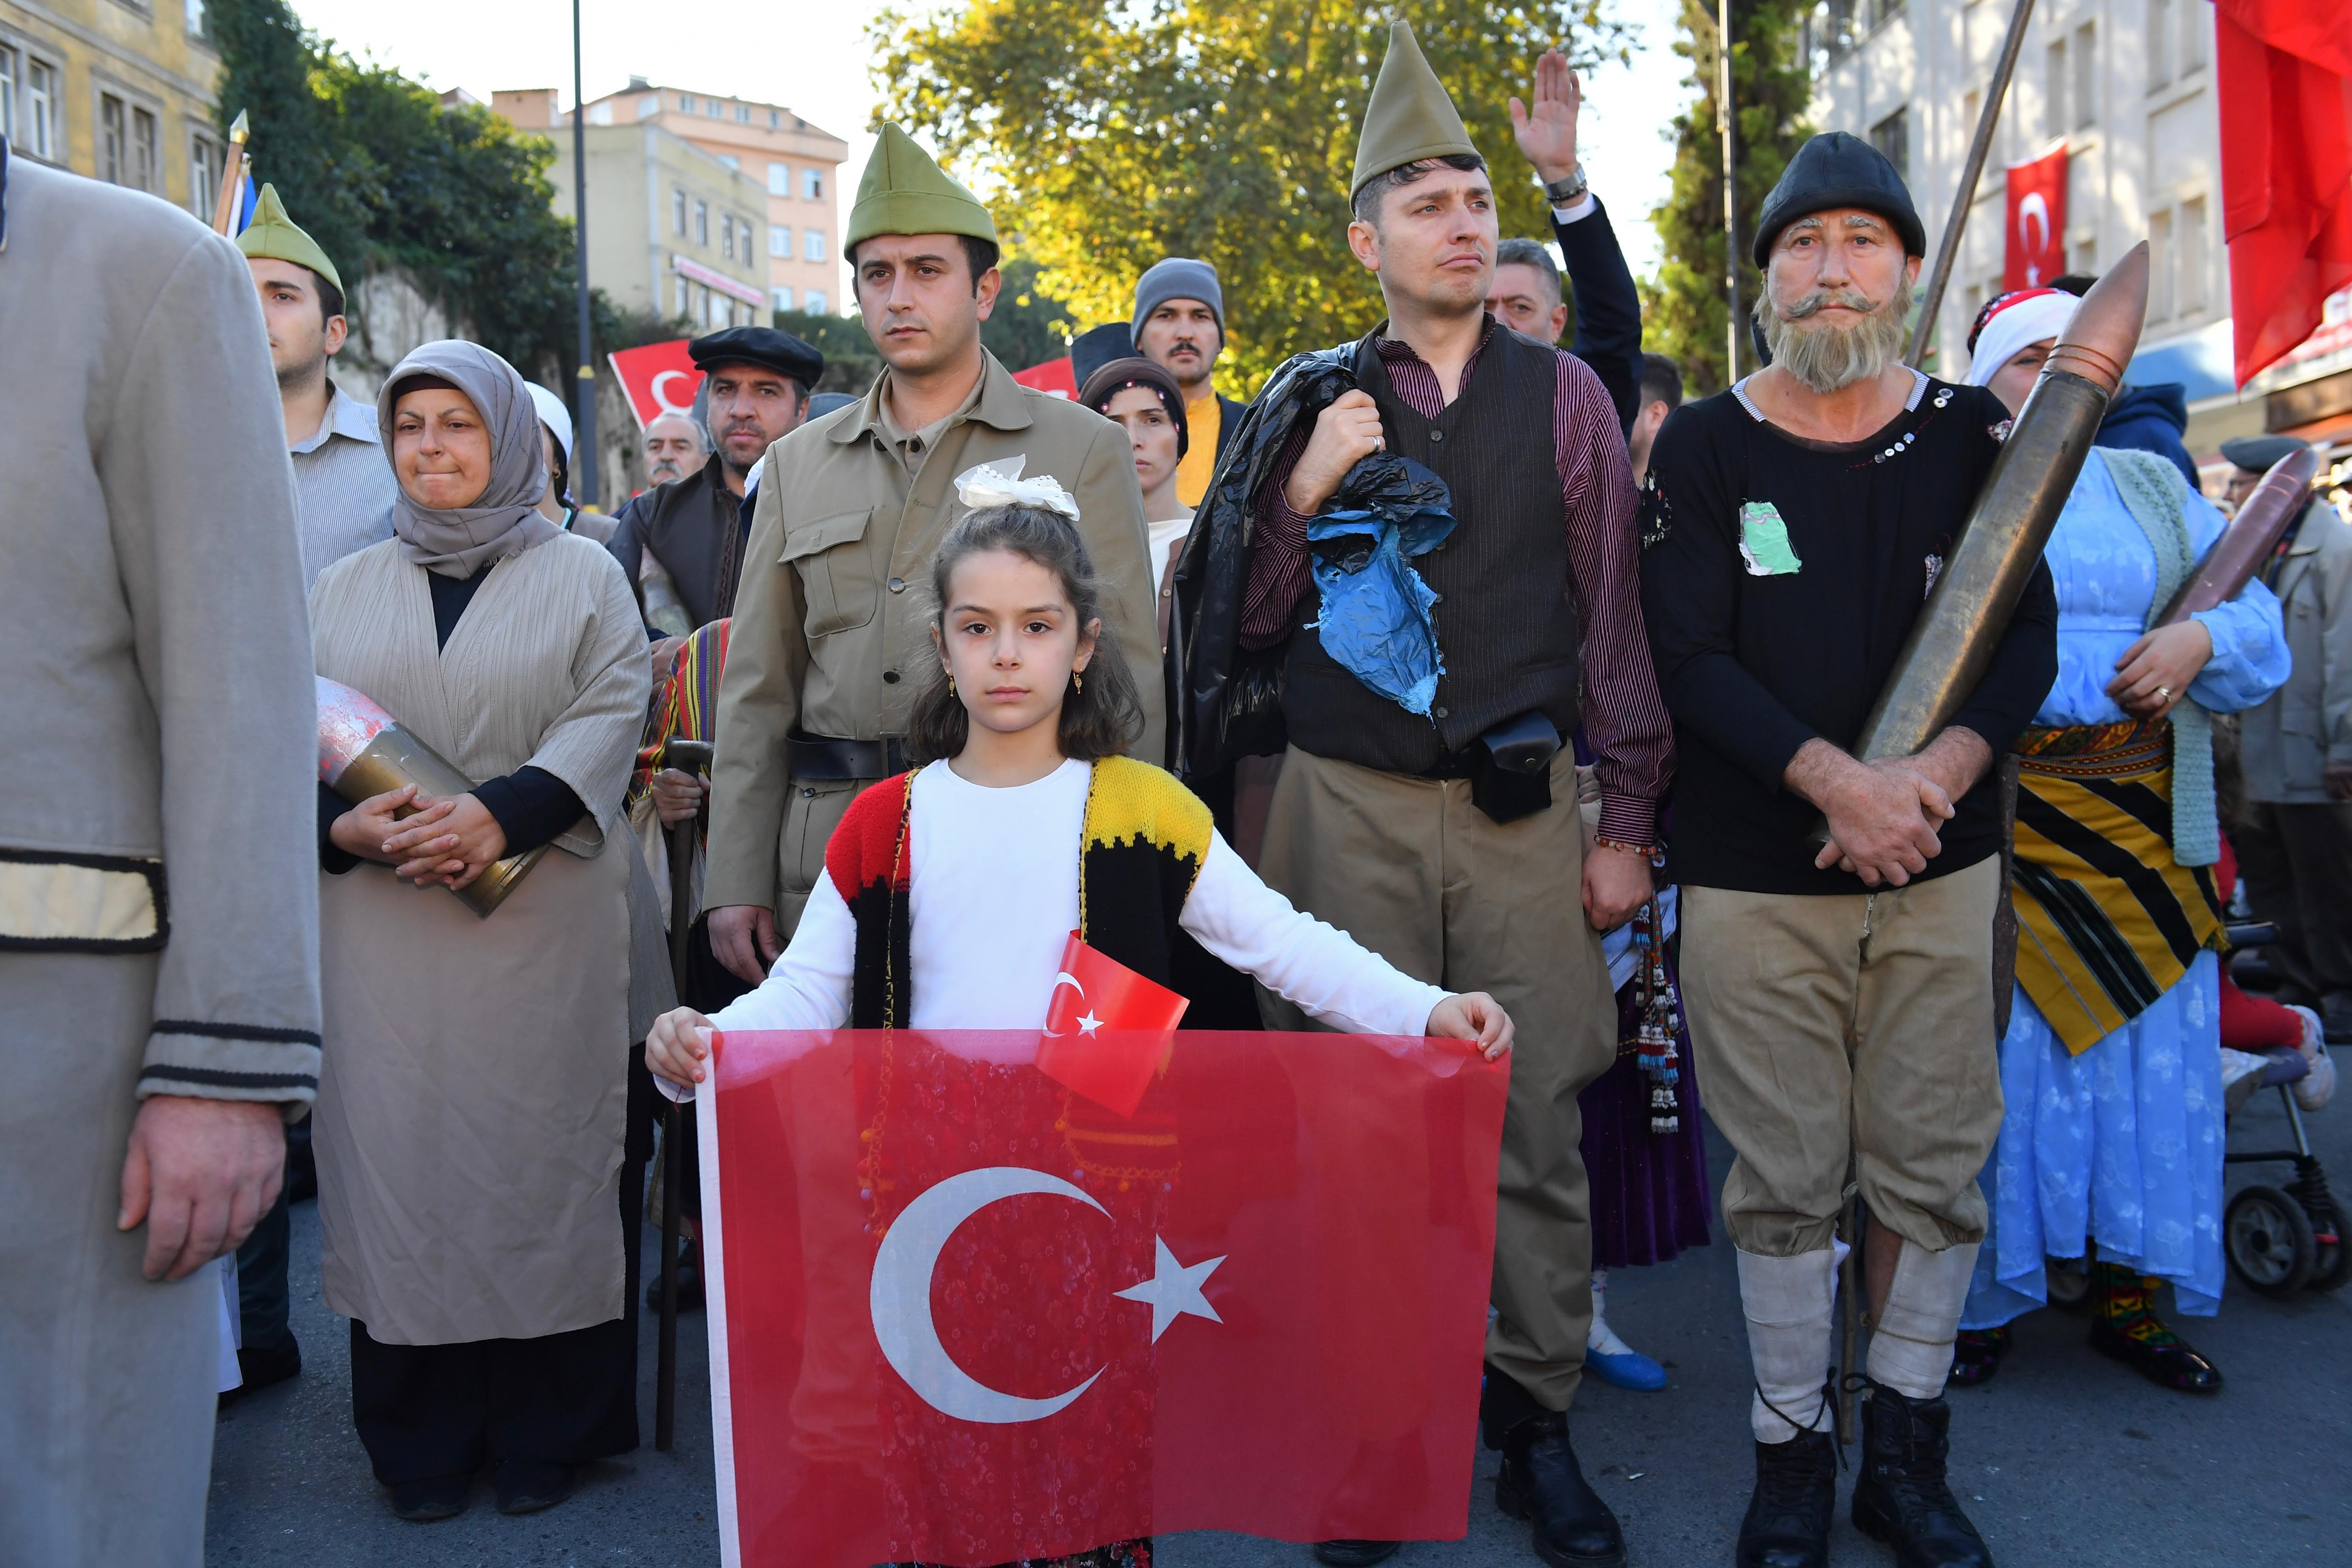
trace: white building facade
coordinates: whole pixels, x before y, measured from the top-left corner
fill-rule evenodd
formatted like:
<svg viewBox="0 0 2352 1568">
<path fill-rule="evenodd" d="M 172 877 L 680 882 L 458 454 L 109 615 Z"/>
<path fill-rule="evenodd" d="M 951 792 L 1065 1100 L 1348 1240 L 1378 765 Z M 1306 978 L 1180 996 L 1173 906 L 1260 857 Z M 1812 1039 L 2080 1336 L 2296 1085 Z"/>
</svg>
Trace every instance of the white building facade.
<svg viewBox="0 0 2352 1568">
<path fill-rule="evenodd" d="M 2224 238 L 2213 11 L 2209 0 L 2037 0 L 1937 326 L 1931 370 L 1952 379 L 1966 374 L 1966 334 L 1979 306 L 2003 289 L 2007 166 L 2040 158 L 2063 140 L 2068 157 L 2065 261 L 2070 271 L 2095 275 L 2144 238 L 2152 248 L 2149 310 L 2130 382 L 2184 384 L 2191 413 L 2188 445 L 2202 464 L 2214 461 L 2219 442 L 2232 436 L 2302 426 L 2336 396 L 2309 384 L 2341 374 L 2343 405 L 2352 413 L 2352 344 L 2331 346 L 2345 332 L 2324 327 L 2309 345 L 2239 393 L 2233 384 L 2228 255 Z M 1931 268 L 2012 11 L 2009 0 L 1822 0 L 1806 27 L 1814 69 L 1813 125 L 1868 137 L 1901 167 L 1927 227 Z"/>
</svg>

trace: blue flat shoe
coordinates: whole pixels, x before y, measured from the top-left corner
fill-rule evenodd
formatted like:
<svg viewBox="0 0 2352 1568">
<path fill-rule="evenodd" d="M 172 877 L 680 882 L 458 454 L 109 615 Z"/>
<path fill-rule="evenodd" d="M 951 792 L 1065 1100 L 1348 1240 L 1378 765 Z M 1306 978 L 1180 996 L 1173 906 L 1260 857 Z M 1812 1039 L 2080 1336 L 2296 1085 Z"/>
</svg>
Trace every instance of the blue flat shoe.
<svg viewBox="0 0 2352 1568">
<path fill-rule="evenodd" d="M 1664 1369 L 1653 1358 L 1636 1352 L 1610 1354 L 1588 1350 L 1584 1364 L 1609 1385 L 1628 1391 L 1654 1392 L 1664 1389 L 1669 1382 Z"/>
</svg>

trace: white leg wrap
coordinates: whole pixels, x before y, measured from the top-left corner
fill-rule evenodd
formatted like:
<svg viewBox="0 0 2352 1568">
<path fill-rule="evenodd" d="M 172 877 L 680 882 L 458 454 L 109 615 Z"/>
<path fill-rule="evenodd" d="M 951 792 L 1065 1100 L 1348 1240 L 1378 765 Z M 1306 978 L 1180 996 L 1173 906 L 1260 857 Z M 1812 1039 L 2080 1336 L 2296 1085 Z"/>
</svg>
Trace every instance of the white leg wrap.
<svg viewBox="0 0 2352 1568">
<path fill-rule="evenodd" d="M 1940 1251 L 1929 1251 L 1906 1239 L 1902 1243 L 1887 1300 L 1872 1335 L 1866 1363 L 1867 1374 L 1874 1381 L 1916 1400 L 1940 1396 L 1950 1371 L 1956 1335 L 1979 1251 L 1978 1244 L 1958 1245 Z"/>
<path fill-rule="evenodd" d="M 1756 1384 L 1750 1423 L 1759 1442 L 1785 1443 L 1803 1430 L 1829 1430 L 1824 1395 L 1832 1350 L 1835 1253 L 1827 1248 L 1790 1258 L 1769 1258 L 1738 1250 L 1737 1258 Z"/>
</svg>

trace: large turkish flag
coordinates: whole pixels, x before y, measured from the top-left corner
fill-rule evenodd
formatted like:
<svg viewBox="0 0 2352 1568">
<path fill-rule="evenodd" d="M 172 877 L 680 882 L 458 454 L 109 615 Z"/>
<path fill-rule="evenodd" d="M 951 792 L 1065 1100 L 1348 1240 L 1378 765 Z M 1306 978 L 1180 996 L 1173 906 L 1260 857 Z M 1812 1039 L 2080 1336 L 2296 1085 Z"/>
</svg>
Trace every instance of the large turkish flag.
<svg viewBox="0 0 2352 1568">
<path fill-rule="evenodd" d="M 721 1543 L 725 1563 L 820 1568 L 910 1561 L 975 1567 L 1169 1531 L 1210 1528 L 1287 1539 L 1459 1539 L 1465 1532 L 1494 1236 L 1495 1178 L 1507 1072 L 1459 1042 L 1336 1035 L 1177 1033 L 1167 1069 L 1127 1118 L 1041 1075 L 1030 1033 L 849 1031 L 719 1035 L 698 1107 Z"/>
<path fill-rule="evenodd" d="M 2325 299 L 2352 281 L 2352 0 L 2218 0 L 2215 15 L 2225 233 L 2229 247 L 2236 376 L 2240 385 L 2302 343 L 2321 324 Z"/>
<path fill-rule="evenodd" d="M 2069 153 L 2063 141 L 2040 158 L 2007 168 L 2007 230 L 2003 289 L 2015 290 L 2044 287 L 2066 270 L 2065 234 Z"/>
</svg>

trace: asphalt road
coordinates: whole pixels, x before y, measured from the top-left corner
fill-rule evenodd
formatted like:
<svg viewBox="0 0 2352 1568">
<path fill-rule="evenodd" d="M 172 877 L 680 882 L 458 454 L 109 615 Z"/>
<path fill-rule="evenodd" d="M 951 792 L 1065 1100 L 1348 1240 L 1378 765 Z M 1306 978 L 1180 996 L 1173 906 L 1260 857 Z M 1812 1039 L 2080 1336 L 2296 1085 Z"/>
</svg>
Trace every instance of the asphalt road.
<svg viewBox="0 0 2352 1568">
<path fill-rule="evenodd" d="M 2179 1323 L 2223 1369 L 2228 1387 L 2203 1400 L 2161 1391 L 2084 1348 L 2081 1320 L 2046 1310 L 2021 1321 L 2016 1350 L 1992 1385 L 1955 1394 L 1954 1483 L 2002 1564 L 2106 1568 L 2352 1563 L 2352 1505 L 2341 1480 L 2352 1463 L 2352 1292 L 2273 1302 L 2231 1284 L 2218 1319 Z M 425 1527 L 392 1518 L 349 1423 L 347 1326 L 318 1297 L 315 1205 L 295 1210 L 295 1323 L 307 1360 L 300 1380 L 255 1395 L 223 1415 L 216 1438 L 207 1556 L 211 1564 L 302 1568 L 350 1565 L 705 1564 L 718 1562 L 702 1317 L 682 1324 L 678 1443 L 667 1456 L 650 1448 L 655 1343 L 646 1321 L 641 1368 L 646 1448 L 591 1469 L 567 1505 L 520 1520 L 498 1515 L 483 1485 L 466 1516 Z M 1731 1251 L 1717 1241 L 1662 1268 L 1624 1271 L 1612 1278 L 1612 1322 L 1627 1340 L 1666 1363 L 1674 1379 L 1664 1392 L 1633 1395 L 1588 1382 L 1572 1422 L 1585 1469 L 1622 1518 L 1636 1568 L 1726 1563 L 1752 1480 L 1748 1369 Z M 1393 1561 L 1415 1568 L 1535 1564 L 1525 1531 L 1492 1507 L 1493 1455 L 1481 1453 L 1466 1541 L 1413 1545 Z M 1306 1568 L 1305 1547 L 1204 1532 L 1163 1539 L 1157 1558 L 1163 1568 Z M 2352 1095 L 2307 1123 L 2340 1193 L 2352 1196 Z M 2251 1105 L 2232 1130 L 2236 1147 L 2285 1141 L 2274 1094 Z M 1832 1547 L 1840 1563 L 1890 1564 L 1893 1557 L 1841 1521 Z M 2278 1167 L 2233 1167 L 2232 1186 L 2284 1176 Z M 1711 1139 L 1718 1175 L 1729 1155 Z"/>
</svg>

